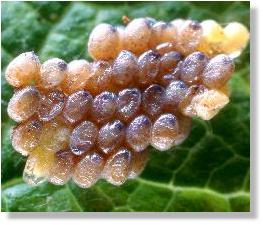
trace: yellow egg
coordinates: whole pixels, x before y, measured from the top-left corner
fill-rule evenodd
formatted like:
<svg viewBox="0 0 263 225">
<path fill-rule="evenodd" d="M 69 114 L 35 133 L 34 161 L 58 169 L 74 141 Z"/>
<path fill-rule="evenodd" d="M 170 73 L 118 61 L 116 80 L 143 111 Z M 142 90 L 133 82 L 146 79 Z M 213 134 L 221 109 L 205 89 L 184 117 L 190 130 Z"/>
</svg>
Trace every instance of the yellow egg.
<svg viewBox="0 0 263 225">
<path fill-rule="evenodd" d="M 201 25 L 203 30 L 203 34 L 202 35 L 206 40 L 207 42 L 212 43 L 216 43 L 221 42 L 223 41 L 225 37 L 224 35 L 224 31 L 222 27 L 216 21 L 212 20 L 206 20 L 201 23 Z"/>
<path fill-rule="evenodd" d="M 222 47 L 222 44 L 225 38 L 224 31 L 222 27 L 216 21 L 212 20 L 206 20 L 201 23 L 202 31 L 202 38 L 201 42 L 198 47 L 198 50 L 205 53 L 206 55 L 211 56 L 221 51 Z"/>
<path fill-rule="evenodd" d="M 248 42 L 249 38 L 249 32 L 247 28 L 242 24 L 237 22 L 231 22 L 233 23 L 229 23 L 224 29 L 225 39 L 224 45 L 224 49 L 225 53 L 231 54 L 232 57 L 236 57 L 240 55 L 242 51 L 246 46 Z"/>
<path fill-rule="evenodd" d="M 48 178 L 50 169 L 53 164 L 54 158 L 54 152 L 50 151 L 46 151 L 38 147 L 36 147 L 32 152 L 27 160 L 23 175 L 23 178 L 25 182 L 32 186 L 37 185 L 43 182 Z"/>
</svg>

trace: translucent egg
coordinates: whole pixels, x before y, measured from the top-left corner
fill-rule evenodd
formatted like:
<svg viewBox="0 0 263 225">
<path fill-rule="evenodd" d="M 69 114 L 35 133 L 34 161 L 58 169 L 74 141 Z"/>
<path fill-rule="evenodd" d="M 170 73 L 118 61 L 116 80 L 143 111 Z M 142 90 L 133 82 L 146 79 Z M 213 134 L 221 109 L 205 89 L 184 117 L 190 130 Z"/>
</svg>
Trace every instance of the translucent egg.
<svg viewBox="0 0 263 225">
<path fill-rule="evenodd" d="M 114 116 L 116 108 L 116 101 L 117 97 L 114 93 L 106 91 L 105 91 L 95 97 L 93 102 L 92 105 L 92 117 L 96 122 L 101 124 L 109 121 Z"/>
<path fill-rule="evenodd" d="M 88 188 L 93 184 L 100 178 L 102 170 L 103 170 L 105 162 L 104 158 L 98 153 L 94 152 L 88 154 L 79 162 L 74 170 L 72 177 L 73 181 L 79 186 L 83 188 Z"/>
<path fill-rule="evenodd" d="M 131 153 L 128 149 L 124 148 L 120 148 L 117 152 L 108 158 L 103 171 L 103 177 L 110 183 L 114 185 L 120 185 L 124 183 L 127 179 L 129 175 L 131 168 Z"/>
<path fill-rule="evenodd" d="M 163 106 L 164 104 L 165 90 L 162 86 L 154 84 L 150 86 L 143 92 L 142 99 L 142 105 L 143 109 L 149 116 L 153 117 L 157 116 L 161 113 L 162 113 Z"/>
<path fill-rule="evenodd" d="M 132 52 L 137 55 L 141 54 L 142 53 L 148 49 L 148 45 L 151 37 L 151 24 L 148 19 L 142 18 L 138 18 L 133 20 L 129 23 L 125 29 L 123 43 L 124 49 Z"/>
<path fill-rule="evenodd" d="M 165 53 L 161 58 L 160 63 L 160 67 L 159 74 L 162 75 L 170 73 L 172 73 L 175 68 L 176 68 L 177 64 L 181 61 L 182 57 L 181 54 L 175 51 L 170 51 L 172 52 Z"/>
<path fill-rule="evenodd" d="M 70 94 L 80 90 L 84 89 L 87 84 L 88 79 L 91 73 L 92 68 L 92 64 L 85 60 L 81 59 L 82 60 L 75 60 L 71 61 L 68 65 L 68 72 L 66 77 L 63 83 L 63 91 Z"/>
<path fill-rule="evenodd" d="M 7 111 L 8 114 L 10 118 L 17 122 L 22 122 L 28 119 L 32 116 L 37 112 L 39 103 L 40 95 L 39 91 L 34 87 L 33 86 L 29 86 L 15 92 L 8 104 Z"/>
<path fill-rule="evenodd" d="M 56 185 L 64 185 L 71 177 L 74 165 L 74 155 L 68 150 L 63 150 L 56 152 L 54 158 L 54 162 L 50 169 L 49 178 L 49 182 L 50 182 Z"/>
<path fill-rule="evenodd" d="M 98 145 L 102 151 L 102 152 L 106 153 L 106 154 L 110 152 L 114 149 L 118 147 L 123 142 L 125 134 L 125 128 L 124 124 L 120 121 L 118 120 L 114 120 L 114 121 L 107 123 L 100 129 L 98 137 Z"/>
<path fill-rule="evenodd" d="M 42 121 L 49 121 L 53 119 L 61 113 L 63 109 L 65 100 L 65 96 L 62 91 L 54 90 L 56 91 L 52 91 L 46 94 L 41 96 L 39 103 L 38 114 L 39 119 Z"/>
<path fill-rule="evenodd" d="M 37 55 L 36 57 L 35 52 L 26 52 L 21 54 L 11 61 L 7 67 L 5 73 L 5 77 L 8 83 L 14 87 L 22 87 L 36 83 L 38 81 L 40 74 L 40 67 L 41 65 Z"/>
<path fill-rule="evenodd" d="M 41 87 L 48 89 L 56 87 L 59 87 L 62 82 L 63 82 L 67 75 L 67 64 L 64 60 L 57 58 L 53 58 L 48 60 L 43 63 L 40 69 L 41 74 L 40 75 L 40 83 Z"/>
<path fill-rule="evenodd" d="M 117 107 L 117 117 L 122 120 L 127 122 L 128 121 L 130 120 L 139 112 L 141 103 L 141 93 L 139 89 L 135 88 L 128 88 L 130 89 L 125 89 L 119 92 L 116 105 Z"/>
<path fill-rule="evenodd" d="M 44 182 L 48 179 L 50 172 L 50 170 L 53 164 L 54 160 L 54 152 L 49 151 L 45 151 L 38 147 L 37 148 L 33 150 L 31 154 L 29 156 L 26 163 L 23 174 L 23 180 L 28 184 L 31 186 L 36 186 Z"/>
<path fill-rule="evenodd" d="M 204 70 L 201 76 L 202 76 L 202 80 L 204 85 L 208 86 L 210 88 L 215 89 L 220 88 L 226 85 L 227 82 L 230 78 L 234 71 L 234 63 L 232 59 L 228 56 L 223 54 L 219 54 L 210 60 L 204 69 Z"/>
<path fill-rule="evenodd" d="M 233 23 L 229 23 L 224 29 L 225 41 L 223 45 L 223 48 L 225 53 L 230 54 L 230 56 L 234 58 L 239 56 L 244 48 L 245 48 L 248 42 L 249 38 L 249 32 L 247 28 L 242 24 L 237 22 L 231 22 Z"/>
<path fill-rule="evenodd" d="M 164 151 L 169 149 L 172 147 L 175 140 L 178 135 L 179 131 L 179 122 L 176 116 L 172 114 L 168 113 L 169 114 L 163 114 L 154 122 L 152 130 L 151 139 L 151 145 L 157 149 L 161 151 Z"/>
<path fill-rule="evenodd" d="M 224 29 L 221 27 L 222 26 L 215 21 L 213 20 L 205 20 L 201 22 L 202 29 L 203 31 L 202 36 L 210 43 L 217 43 L 223 41 L 225 37 L 224 34 Z"/>
<path fill-rule="evenodd" d="M 133 179 L 137 177 L 141 174 L 147 163 L 149 159 L 149 152 L 146 148 L 144 151 L 138 152 L 133 152 L 131 153 L 132 155 L 131 169 L 128 177 L 129 179 Z"/>
<path fill-rule="evenodd" d="M 83 119 L 87 118 L 89 111 L 90 113 L 93 98 L 92 97 L 88 92 L 84 91 L 79 91 L 74 93 L 69 96 L 65 103 L 65 106 L 63 110 L 63 115 L 69 122 L 74 124 L 75 123 Z"/>
<path fill-rule="evenodd" d="M 176 19 L 172 21 L 171 22 L 172 25 L 176 28 L 177 32 L 178 32 L 183 25 L 184 25 L 185 21 L 184 19 L 179 18 L 177 19 Z"/>
<path fill-rule="evenodd" d="M 201 42 L 202 38 L 202 29 L 201 25 L 197 22 L 195 21 L 187 20 L 181 25 L 179 29 L 177 38 L 177 42 L 176 46 L 178 50 L 181 54 L 185 56 L 188 55 L 196 50 L 198 46 Z"/>
<path fill-rule="evenodd" d="M 129 125 L 127 128 L 126 133 L 126 141 L 132 149 L 138 152 L 142 151 L 147 148 L 150 143 L 151 139 L 151 130 L 152 126 L 151 122 L 149 118 L 143 115 L 136 117 Z"/>
<path fill-rule="evenodd" d="M 29 120 L 17 126 L 12 130 L 11 139 L 12 145 L 15 150 L 25 156 L 26 156 L 38 145 L 39 141 L 39 137 L 41 133 L 42 129 L 42 124 L 40 121 L 33 119 L 35 120 Z"/>
<path fill-rule="evenodd" d="M 76 127 L 75 127 L 70 136 L 70 146 L 71 150 L 74 154 L 79 155 L 83 154 L 85 152 L 89 151 L 93 146 L 94 145 L 98 135 L 98 130 L 97 126 L 93 123 L 89 121 L 85 121 L 81 123 Z"/>
<path fill-rule="evenodd" d="M 158 75 L 160 64 L 160 56 L 157 52 L 150 50 L 148 51 L 147 51 L 138 58 L 138 63 L 139 65 L 140 71 L 136 80 L 136 84 L 137 83 L 141 86 L 145 86 L 151 84 L 154 80 L 157 75 Z"/>
<path fill-rule="evenodd" d="M 103 23 L 98 25 L 92 30 L 92 31 L 89 38 L 88 45 L 88 51 L 92 58 L 98 60 L 105 60 L 114 59 L 116 56 L 118 52 L 119 48 L 118 49 L 119 43 L 119 36 L 117 31 L 116 28 L 111 25 Z"/>
<path fill-rule="evenodd" d="M 137 59 L 131 52 L 123 50 L 120 53 L 114 62 L 112 66 L 113 82 L 117 85 L 121 87 L 127 87 L 133 80 L 136 76 L 139 71 L 139 69 Z"/>
<path fill-rule="evenodd" d="M 51 121 L 44 124 L 43 127 L 40 137 L 39 147 L 44 150 L 56 152 L 60 150 L 65 149 L 69 147 L 69 141 L 71 132 L 70 128 L 64 125 L 58 123 L 54 121 Z"/>
<path fill-rule="evenodd" d="M 150 44 L 149 44 L 151 48 L 155 47 L 159 44 L 161 43 L 174 41 L 176 38 L 176 33 L 177 35 L 176 28 L 170 23 L 166 23 L 161 21 L 156 23 L 152 26 L 152 32 L 151 37 Z"/>
<path fill-rule="evenodd" d="M 105 80 L 105 74 L 110 68 L 110 63 L 105 61 L 96 61 L 92 63 L 92 66 L 91 73 L 89 74 L 85 89 L 85 90 L 89 91 L 92 95 L 97 95 L 101 90 L 101 82 L 103 81 L 103 77 Z M 107 80 L 105 81 L 104 79 L 104 83 L 106 83 L 106 84 L 111 81 Z"/>
<path fill-rule="evenodd" d="M 188 92 L 188 88 L 186 84 L 182 81 L 178 80 L 174 81 L 173 81 L 166 87 L 165 94 L 165 101 L 166 107 L 170 109 L 171 111 L 176 112 L 180 104 L 186 96 Z"/>
<path fill-rule="evenodd" d="M 115 92 L 119 91 L 119 88 L 114 82 L 113 72 L 111 67 L 109 67 L 105 69 L 104 73 L 102 73 L 98 80 L 97 92 L 96 95 L 101 94 L 99 93 L 107 91 L 110 92 Z"/>
<path fill-rule="evenodd" d="M 190 84 L 196 83 L 199 81 L 200 77 L 201 74 L 205 67 L 208 62 L 208 58 L 201 52 L 195 52 L 189 55 L 188 55 L 180 65 L 180 77 L 183 82 Z"/>
<path fill-rule="evenodd" d="M 219 91 L 215 90 L 205 90 L 205 91 L 195 95 L 188 106 L 184 108 L 183 113 L 185 115 L 191 117 L 195 116 L 199 117 L 204 120 L 209 120 L 213 118 L 229 101 L 229 97 L 223 93 Z"/>
</svg>

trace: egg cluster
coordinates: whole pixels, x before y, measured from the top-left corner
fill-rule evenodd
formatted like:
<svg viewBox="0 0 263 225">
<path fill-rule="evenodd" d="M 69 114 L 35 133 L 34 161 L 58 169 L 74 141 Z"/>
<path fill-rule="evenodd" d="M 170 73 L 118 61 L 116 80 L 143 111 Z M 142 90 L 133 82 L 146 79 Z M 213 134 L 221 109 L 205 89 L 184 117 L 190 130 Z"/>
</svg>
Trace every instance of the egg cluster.
<svg viewBox="0 0 263 225">
<path fill-rule="evenodd" d="M 148 50 L 154 48 L 162 43 L 170 43 L 170 49 L 178 51 L 185 56 L 196 51 L 201 51 L 210 56 L 222 53 L 235 57 L 239 56 L 242 51 L 246 46 L 249 39 L 249 33 L 247 29 L 244 25 L 237 22 L 233 22 L 224 27 L 224 28 L 214 20 L 206 20 L 200 23 L 196 21 L 190 20 L 176 19 L 170 22 L 157 21 L 152 18 L 136 18 L 128 23 L 127 27 L 121 26 L 114 26 L 105 23 L 97 25 L 93 30 L 88 41 L 88 50 L 90 55 L 96 60 L 110 60 L 115 59 L 121 50 L 127 50 L 132 52 L 136 55 L 139 55 Z"/>
<path fill-rule="evenodd" d="M 229 92 L 227 88 L 227 83 L 234 71 L 234 63 L 232 58 L 227 54 L 211 54 L 196 48 L 192 41 L 205 37 L 203 30 L 205 26 L 196 22 L 177 20 L 168 24 L 150 19 L 134 19 L 125 29 L 120 27 L 114 28 L 110 25 L 102 24 L 95 28 L 90 37 L 89 44 L 89 52 L 97 61 L 75 60 L 67 64 L 64 60 L 56 58 L 50 59 L 41 64 L 37 56 L 32 52 L 22 53 L 10 62 L 6 70 L 6 81 L 15 88 L 15 92 L 8 105 L 8 116 L 19 124 L 12 129 L 11 139 L 14 149 L 23 155 L 28 157 L 23 177 L 28 184 L 35 185 L 48 181 L 54 184 L 63 185 L 71 178 L 79 187 L 87 188 L 102 178 L 115 185 L 120 185 L 128 179 L 134 178 L 142 172 L 148 160 L 148 148 L 150 144 L 159 151 L 164 151 L 182 143 L 190 133 L 191 127 L 191 118 L 196 116 L 208 121 L 220 111 L 229 101 Z M 151 41 L 145 41 L 145 35 L 148 31 Z M 178 38 L 179 33 L 185 37 Z"/>
</svg>

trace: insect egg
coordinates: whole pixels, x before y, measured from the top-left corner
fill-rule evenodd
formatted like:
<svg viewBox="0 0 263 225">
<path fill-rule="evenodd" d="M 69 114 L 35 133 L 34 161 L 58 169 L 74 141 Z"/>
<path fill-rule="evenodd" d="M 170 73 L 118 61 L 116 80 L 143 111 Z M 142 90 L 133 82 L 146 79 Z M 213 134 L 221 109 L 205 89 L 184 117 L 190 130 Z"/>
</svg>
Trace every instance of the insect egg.
<svg viewBox="0 0 263 225">
<path fill-rule="evenodd" d="M 225 37 L 224 34 L 224 30 L 216 21 L 212 20 L 206 20 L 201 22 L 201 26 L 203 31 L 202 34 L 203 38 L 209 43 L 218 43 L 223 41 Z"/>
<path fill-rule="evenodd" d="M 231 22 L 233 23 L 229 23 L 224 29 L 224 34 L 226 38 L 224 44 L 224 49 L 225 53 L 227 53 L 231 55 L 231 57 L 235 57 L 234 58 L 240 55 L 242 51 L 246 46 L 249 39 L 249 32 L 247 28 L 242 24 L 237 22 Z"/>
<path fill-rule="evenodd" d="M 165 101 L 166 107 L 170 110 L 174 112 L 178 110 L 179 105 L 183 100 L 187 94 L 188 90 L 188 88 L 186 84 L 182 81 L 178 80 L 174 81 L 173 81 L 166 87 L 165 94 Z"/>
<path fill-rule="evenodd" d="M 202 52 L 208 55 L 208 56 L 212 56 L 219 52 L 224 52 L 223 48 L 223 44 L 225 40 L 224 30 L 216 21 L 212 20 L 206 20 L 200 23 L 203 31 L 202 34 L 202 38 L 197 48 L 197 50 Z"/>
<path fill-rule="evenodd" d="M 158 53 L 151 50 L 149 50 L 143 54 L 138 58 L 138 62 L 140 70 L 140 71 L 138 74 L 137 83 L 141 86 L 145 86 L 151 84 L 154 80 L 157 75 L 158 75 L 160 64 L 160 56 Z"/>
<path fill-rule="evenodd" d="M 102 92 L 102 93 L 96 96 L 93 101 L 92 106 L 92 116 L 94 120 L 98 123 L 102 124 L 109 121 L 114 115 L 115 114 L 116 104 L 116 98 L 117 98 L 115 94 L 111 92 Z"/>
<path fill-rule="evenodd" d="M 172 21 L 171 20 L 171 24 L 176 28 L 177 32 L 178 32 L 181 27 L 182 27 L 185 22 L 185 21 L 186 20 L 182 19 L 178 18 L 180 19 L 176 19 Z"/>
<path fill-rule="evenodd" d="M 38 81 L 40 74 L 40 66 L 41 66 L 40 62 L 38 58 L 35 54 L 34 52 L 26 52 L 21 54 L 11 61 L 7 67 L 5 73 L 5 77 L 8 83 L 14 87 L 23 87 L 28 85 L 32 85 Z"/>
<path fill-rule="evenodd" d="M 39 137 L 41 133 L 42 129 L 42 124 L 40 121 L 33 119 L 35 120 L 29 120 L 21 124 L 20 124 L 14 128 L 11 135 L 12 145 L 15 150 L 23 155 L 27 156 L 38 144 L 39 142 Z"/>
<path fill-rule="evenodd" d="M 179 67 L 180 71 L 180 79 L 189 84 L 197 83 L 199 81 L 200 75 L 205 67 L 208 61 L 207 57 L 202 53 L 200 52 L 194 52 L 186 57 L 182 62 Z"/>
<path fill-rule="evenodd" d="M 181 54 L 186 56 L 187 55 L 195 51 L 200 43 L 202 39 L 202 28 L 200 24 L 196 21 L 192 21 L 188 20 L 189 21 L 185 21 L 181 27 L 179 29 L 177 39 L 177 44 L 176 46 L 178 50 Z"/>
<path fill-rule="evenodd" d="M 93 62 L 91 66 L 91 72 L 87 77 L 87 81 L 86 85 L 84 89 L 88 91 L 93 95 L 97 95 L 100 91 L 101 87 L 101 81 L 103 78 L 105 74 L 110 68 L 110 63 L 105 61 L 95 61 L 97 62 Z M 106 80 L 106 83 L 111 82 L 108 80 Z M 105 81 L 104 82 L 105 84 Z"/>
<path fill-rule="evenodd" d="M 87 151 L 89 151 L 93 146 L 94 145 L 98 135 L 98 129 L 96 125 L 89 121 L 84 121 L 76 127 L 75 127 L 70 136 L 70 147 L 72 152 L 77 155 L 80 155 Z"/>
<path fill-rule="evenodd" d="M 192 99 L 189 105 L 183 110 L 183 115 L 191 117 L 196 116 L 201 118 L 204 120 L 209 120 L 215 116 L 219 111 L 221 109 L 227 104 L 228 104 L 229 100 L 228 96 L 221 92 L 216 90 L 206 90 L 202 92 L 195 95 Z"/>
<path fill-rule="evenodd" d="M 71 93 L 84 89 L 87 83 L 89 77 L 91 73 L 92 66 L 93 65 L 85 60 L 72 60 L 68 65 L 68 72 L 66 77 L 63 83 L 63 91 L 64 91 L 71 94 Z"/>
<path fill-rule="evenodd" d="M 163 151 L 170 149 L 172 147 L 175 140 L 178 135 L 179 131 L 179 126 L 178 119 L 172 114 L 162 114 L 154 123 L 153 125 L 151 137 L 151 145 L 158 149 L 158 150 Z"/>
<path fill-rule="evenodd" d="M 119 92 L 116 105 L 117 105 L 117 117 L 122 120 L 127 122 L 128 121 L 131 119 L 139 112 L 141 103 L 141 91 L 136 88 L 128 88 L 130 89 L 125 89 Z"/>
<path fill-rule="evenodd" d="M 50 169 L 49 176 L 49 181 L 54 184 L 57 185 L 63 185 L 71 178 L 71 174 L 73 170 L 74 162 L 74 155 L 68 150 L 61 150 L 57 152 L 56 151 L 54 158 L 54 162 L 51 167 Z"/>
<path fill-rule="evenodd" d="M 117 58 L 115 60 L 112 66 L 112 71 L 113 77 L 115 84 L 119 86 L 120 87 L 124 87 L 129 85 L 133 79 L 135 75 L 139 72 L 139 68 L 136 56 L 131 53 L 131 52 L 123 50 L 124 51 L 121 51 Z"/>
<path fill-rule="evenodd" d="M 158 22 L 153 25 L 151 31 L 152 29 L 151 39 L 149 44 L 151 47 L 152 48 L 156 47 L 157 45 L 161 43 L 174 41 L 176 38 L 176 29 L 171 23 L 159 22 Z"/>
<path fill-rule="evenodd" d="M 35 186 L 40 184 L 46 181 L 48 178 L 50 171 L 50 169 L 54 161 L 54 152 L 49 151 L 45 151 L 38 147 L 36 147 L 29 156 L 26 162 L 25 168 L 23 174 L 23 178 L 25 182 L 32 186 Z"/>
<path fill-rule="evenodd" d="M 226 55 L 220 54 L 210 60 L 204 69 L 204 70 L 201 76 L 204 84 L 209 87 L 212 88 L 219 88 L 225 85 L 226 83 L 230 78 L 233 73 L 234 69 L 234 64 L 232 59 Z"/>
<path fill-rule="evenodd" d="M 13 95 L 8 104 L 7 111 L 8 114 L 10 118 L 17 122 L 22 122 L 28 119 L 36 113 L 38 108 L 40 96 L 39 90 L 32 86 L 29 86 L 19 90 Z"/>
<path fill-rule="evenodd" d="M 57 87 L 61 84 L 66 77 L 67 75 L 67 64 L 64 60 L 57 58 L 52 58 L 43 63 L 40 69 L 40 82 L 42 88 L 48 89 L 52 88 Z"/>
<path fill-rule="evenodd" d="M 148 45 L 151 37 L 151 24 L 148 19 L 142 18 L 138 18 L 133 20 L 129 23 L 125 29 L 124 33 L 123 46 L 124 46 L 126 50 L 128 50 L 132 52 L 136 55 L 138 55 L 142 53 L 148 49 Z"/>
<path fill-rule="evenodd" d="M 110 183 L 116 185 L 120 185 L 124 183 L 127 179 L 130 172 L 131 166 L 131 153 L 128 149 L 124 148 L 120 148 L 117 152 L 107 159 L 103 173 L 103 177 Z"/>
<path fill-rule="evenodd" d="M 133 152 L 131 153 L 132 155 L 131 170 L 130 170 L 128 178 L 131 179 L 133 179 L 139 176 L 143 170 L 147 163 L 149 158 L 149 151 L 146 149 L 140 152 Z"/>
<path fill-rule="evenodd" d="M 159 77 L 164 75 L 168 73 L 172 73 L 172 72 L 175 68 L 177 65 L 181 60 L 182 59 L 181 54 L 175 51 L 171 51 L 167 53 L 166 53 L 162 56 L 160 60 L 160 64 Z"/>
<path fill-rule="evenodd" d="M 69 136 L 70 138 L 71 129 L 68 127 L 59 123 L 54 121 L 51 121 L 44 124 L 43 127 L 40 137 L 39 147 L 46 151 L 51 151 L 56 152 L 62 149 L 65 149 L 69 147 Z"/>
<path fill-rule="evenodd" d="M 84 91 L 79 91 L 70 95 L 67 99 L 65 103 L 65 106 L 63 110 L 63 115 L 69 122 L 73 124 L 87 117 L 87 113 L 90 111 L 92 103 L 93 98 L 92 97 L 88 92 Z"/>
<path fill-rule="evenodd" d="M 147 148 L 150 143 L 151 133 L 151 122 L 149 118 L 143 115 L 136 117 L 129 125 L 127 128 L 126 133 L 126 141 L 130 146 L 133 149 L 138 152 L 142 151 Z"/>
<path fill-rule="evenodd" d="M 118 46 L 119 44 L 119 36 L 117 31 L 116 28 L 108 24 L 100 24 L 94 28 L 90 35 L 89 41 L 88 44 L 88 51 L 92 58 L 96 59 L 107 60 L 115 58 L 119 50 Z"/>
<path fill-rule="evenodd" d="M 162 86 L 155 84 L 154 84 L 150 86 L 143 92 L 142 99 L 142 103 L 143 109 L 147 115 L 148 115 L 151 117 L 155 117 L 159 115 L 162 111 L 164 104 L 165 90 Z"/>
<path fill-rule="evenodd" d="M 93 152 L 92 153 L 88 153 L 84 158 L 80 160 L 73 172 L 72 177 L 73 181 L 79 186 L 83 188 L 87 188 L 91 186 L 93 184 L 99 179 L 105 163 L 104 159 L 99 153 Z"/>
<path fill-rule="evenodd" d="M 116 147 L 120 146 L 124 139 L 125 132 L 125 128 L 124 124 L 120 121 L 119 120 L 115 120 L 108 123 L 107 123 L 100 129 L 98 137 L 98 145 L 102 151 L 103 152 L 106 154 L 107 154 L 113 151 Z"/>
<path fill-rule="evenodd" d="M 61 113 L 63 109 L 65 100 L 65 96 L 63 93 L 63 92 L 56 90 L 57 91 L 52 91 L 46 94 L 47 95 L 42 95 L 39 102 L 38 115 L 40 120 L 45 121 L 49 121 L 53 119 Z"/>
</svg>

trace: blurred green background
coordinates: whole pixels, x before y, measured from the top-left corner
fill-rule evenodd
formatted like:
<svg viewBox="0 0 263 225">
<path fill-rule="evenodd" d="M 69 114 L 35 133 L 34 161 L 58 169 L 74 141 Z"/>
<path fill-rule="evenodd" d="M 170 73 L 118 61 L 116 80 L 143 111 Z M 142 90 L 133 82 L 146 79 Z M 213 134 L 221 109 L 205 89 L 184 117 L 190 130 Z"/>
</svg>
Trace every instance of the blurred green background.
<svg viewBox="0 0 263 225">
<path fill-rule="evenodd" d="M 1 151 L 2 159 L 1 165 L 2 197 L 2 211 L 153 211 L 179 211 L 183 212 L 204 211 L 250 211 L 250 177 L 249 173 L 250 161 L 249 135 L 250 131 L 249 103 L 250 99 L 249 68 L 249 46 L 236 61 L 236 71 L 230 83 L 232 92 L 231 103 L 214 118 L 208 122 L 195 119 L 191 134 L 187 141 L 180 146 L 165 152 L 159 152 L 152 149 L 149 162 L 142 175 L 137 179 L 129 181 L 119 188 L 101 181 L 89 189 L 81 189 L 70 183 L 62 187 L 46 184 L 33 188 L 24 183 L 21 177 L 26 158 L 15 152 L 10 144 L 9 135 L 10 127 L 14 124 L 7 116 L 6 110 L 7 104 L 12 94 L 12 88 L 4 81 L 4 71 L 9 61 L 22 52 L 34 50 L 40 57 L 42 61 L 52 57 L 60 57 L 67 61 L 82 58 L 90 59 L 86 50 L 86 42 L 93 27 L 102 22 L 114 24 L 121 24 L 123 15 L 133 18 L 150 16 L 160 20 L 169 21 L 176 18 L 189 18 L 198 20 L 213 19 L 224 25 L 232 21 L 242 22 L 249 27 L 249 15 L 250 11 L 248 2 L 226 2 L 1 2 L 2 16 L 1 20 L 2 30 L 1 63 L 2 79 L 1 77 L 2 135 Z"/>
</svg>

